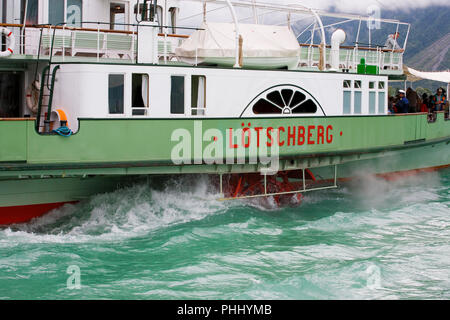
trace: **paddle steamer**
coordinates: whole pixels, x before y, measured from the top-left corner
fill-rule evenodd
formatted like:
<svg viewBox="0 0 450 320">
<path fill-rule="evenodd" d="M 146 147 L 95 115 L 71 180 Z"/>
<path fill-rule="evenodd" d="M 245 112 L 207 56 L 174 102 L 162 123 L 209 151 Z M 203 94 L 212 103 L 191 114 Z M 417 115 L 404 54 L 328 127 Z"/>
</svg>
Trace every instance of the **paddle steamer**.
<svg viewBox="0 0 450 320">
<path fill-rule="evenodd" d="M 46 0 L 5 0 L 1 9 L 3 41 L 0 64 L 0 224 L 4 225 L 28 221 L 64 204 L 78 201 L 93 194 L 113 190 L 128 178 L 151 175 L 208 174 L 215 178 L 221 198 L 273 197 L 279 202 L 281 198 L 292 195 L 299 201 L 301 193 L 336 187 L 339 180 L 354 176 L 360 172 L 387 175 L 418 170 L 432 170 L 450 166 L 450 122 L 440 112 L 431 123 L 425 113 L 390 115 L 388 108 L 389 81 L 403 78 L 403 58 L 410 26 L 399 21 L 319 11 L 302 6 L 223 0 L 162 1 Z M 376 45 L 372 39 L 384 32 L 383 38 L 400 29 L 404 39 L 398 48 L 387 49 Z M 357 23 L 351 35 L 338 27 L 349 23 Z M 183 15 L 183 9 L 200 8 L 200 15 Z M 387 26 L 386 32 L 372 26 Z M 191 21 L 199 17 L 197 26 Z"/>
</svg>

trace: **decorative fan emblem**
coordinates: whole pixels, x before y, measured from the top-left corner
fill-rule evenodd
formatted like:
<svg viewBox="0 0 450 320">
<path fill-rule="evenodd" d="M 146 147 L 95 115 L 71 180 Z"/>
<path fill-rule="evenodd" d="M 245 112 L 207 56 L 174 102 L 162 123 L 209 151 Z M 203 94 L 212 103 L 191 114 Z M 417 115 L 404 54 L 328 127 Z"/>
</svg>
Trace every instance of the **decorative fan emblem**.
<svg viewBox="0 0 450 320">
<path fill-rule="evenodd" d="M 318 110 L 317 102 L 308 92 L 298 87 L 291 85 L 282 85 L 270 89 L 261 94 L 256 100 L 252 108 L 254 114 L 283 114 L 287 115 L 292 114 L 315 114 Z"/>
</svg>

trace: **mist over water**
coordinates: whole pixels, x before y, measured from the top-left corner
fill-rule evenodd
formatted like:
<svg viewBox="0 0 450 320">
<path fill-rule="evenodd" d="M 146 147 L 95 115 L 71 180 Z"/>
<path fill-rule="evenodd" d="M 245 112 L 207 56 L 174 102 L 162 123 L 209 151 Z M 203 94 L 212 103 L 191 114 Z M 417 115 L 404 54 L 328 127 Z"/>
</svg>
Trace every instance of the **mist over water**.
<svg viewBox="0 0 450 320">
<path fill-rule="evenodd" d="M 300 207 L 268 209 L 245 201 L 219 202 L 208 178 L 204 176 L 174 178 L 168 181 L 152 179 L 112 193 L 99 195 L 75 205 L 68 205 L 30 223 L 0 229 L 0 299 L 243 299 L 409 299 L 450 299 L 450 170 L 391 181 L 361 175 L 357 180 L 341 185 L 339 189 L 306 194 Z M 71 290 L 67 286 L 68 266 L 78 266 L 80 270 L 81 288 Z"/>
</svg>

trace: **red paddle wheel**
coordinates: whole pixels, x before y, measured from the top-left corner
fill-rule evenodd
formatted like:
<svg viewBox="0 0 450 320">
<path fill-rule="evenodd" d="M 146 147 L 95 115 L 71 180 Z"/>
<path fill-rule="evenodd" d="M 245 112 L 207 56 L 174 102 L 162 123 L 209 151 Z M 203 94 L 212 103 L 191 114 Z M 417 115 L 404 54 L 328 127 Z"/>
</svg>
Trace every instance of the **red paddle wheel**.
<svg viewBox="0 0 450 320">
<path fill-rule="evenodd" d="M 273 197 L 274 201 L 277 206 L 298 205 L 302 202 L 303 194 L 294 192 L 303 189 L 306 184 L 306 180 L 315 181 L 315 178 L 311 171 L 307 169 L 305 172 L 305 183 L 304 183 L 302 170 L 286 171 L 279 172 L 274 175 L 267 175 L 265 176 L 260 173 L 232 174 L 223 176 L 223 191 L 225 198 L 245 198 L 268 197 Z"/>
</svg>

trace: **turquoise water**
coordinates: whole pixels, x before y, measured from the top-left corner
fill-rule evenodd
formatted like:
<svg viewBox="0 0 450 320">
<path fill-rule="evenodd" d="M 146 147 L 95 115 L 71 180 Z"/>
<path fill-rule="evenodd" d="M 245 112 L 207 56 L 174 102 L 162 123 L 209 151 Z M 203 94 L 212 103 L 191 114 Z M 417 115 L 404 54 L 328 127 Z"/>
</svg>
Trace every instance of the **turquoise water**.
<svg viewBox="0 0 450 320">
<path fill-rule="evenodd" d="M 391 182 L 367 177 L 342 185 L 340 189 L 307 194 L 301 207 L 278 209 L 263 208 L 259 204 L 239 201 L 218 203 L 206 178 L 180 178 L 164 183 L 151 180 L 149 184 L 141 183 L 113 193 L 96 196 L 79 204 L 67 206 L 29 224 L 0 229 L 0 299 L 378 299 L 450 299 L 450 169 Z M 70 266 L 79 270 L 79 277 L 69 279 L 67 271 Z"/>
</svg>

